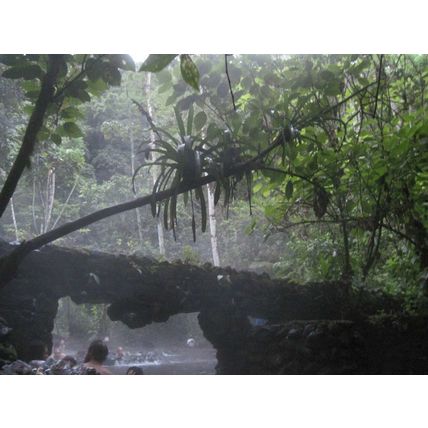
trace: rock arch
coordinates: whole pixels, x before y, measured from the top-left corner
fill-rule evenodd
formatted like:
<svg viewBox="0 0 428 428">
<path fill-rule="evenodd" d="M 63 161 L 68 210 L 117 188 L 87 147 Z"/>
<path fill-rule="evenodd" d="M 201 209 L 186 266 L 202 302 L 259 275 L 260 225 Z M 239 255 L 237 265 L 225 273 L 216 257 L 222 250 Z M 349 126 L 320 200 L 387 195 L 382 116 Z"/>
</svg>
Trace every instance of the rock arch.
<svg viewBox="0 0 428 428">
<path fill-rule="evenodd" d="M 428 372 L 426 330 L 427 322 L 418 318 L 405 321 L 412 332 L 413 341 L 405 340 L 406 333 L 400 330 L 402 324 L 394 324 L 393 317 L 385 319 L 381 326 L 364 317 L 381 306 L 384 311 L 394 310 L 394 302 L 367 299 L 367 295 L 362 296 L 365 312 L 363 320 L 360 309 L 343 294 L 340 283 L 301 285 L 285 281 L 273 280 L 264 275 L 214 267 L 210 265 L 196 266 L 179 262 L 169 263 L 142 257 L 117 255 L 51 246 L 32 252 L 24 261 L 16 278 L 0 291 L 0 315 L 13 330 L 8 336 L 22 358 L 29 358 L 28 343 L 37 338 L 52 347 L 51 333 L 60 298 L 68 296 L 76 303 L 108 303 L 108 315 L 114 321 L 120 320 L 131 328 L 142 327 L 153 322 L 165 322 L 170 316 L 180 313 L 199 312 L 199 322 L 205 336 L 217 350 L 218 373 L 341 373 Z M 13 248 L 6 243 L 0 243 L 0 256 Z M 394 347 L 394 358 L 384 359 L 391 347 Z M 253 325 L 252 319 L 262 319 L 265 325 Z"/>
</svg>

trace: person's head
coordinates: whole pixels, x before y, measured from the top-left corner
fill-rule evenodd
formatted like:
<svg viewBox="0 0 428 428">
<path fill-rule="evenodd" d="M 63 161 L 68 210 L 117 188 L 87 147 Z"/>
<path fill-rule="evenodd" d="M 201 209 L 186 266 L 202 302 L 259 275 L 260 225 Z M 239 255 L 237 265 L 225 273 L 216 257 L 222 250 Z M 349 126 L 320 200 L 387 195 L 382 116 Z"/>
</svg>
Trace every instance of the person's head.
<svg viewBox="0 0 428 428">
<path fill-rule="evenodd" d="M 67 355 L 61 360 L 64 364 L 64 366 L 69 366 L 67 367 L 71 368 L 77 365 L 77 362 L 75 358 L 71 356 Z"/>
<path fill-rule="evenodd" d="M 107 357 L 109 351 L 106 345 L 103 341 L 99 340 L 95 340 L 90 344 L 86 355 L 84 361 L 85 363 L 91 361 L 91 360 L 95 361 L 99 363 L 103 363 Z"/>
<path fill-rule="evenodd" d="M 120 345 L 117 349 L 116 354 L 119 356 L 124 356 L 124 351 L 122 347 Z"/>
<path fill-rule="evenodd" d="M 58 345 L 54 347 L 53 352 L 53 358 L 56 360 L 60 360 L 63 356 L 61 349 L 59 345 Z"/>
<path fill-rule="evenodd" d="M 126 373 L 128 375 L 144 375 L 144 374 L 143 370 L 140 367 L 134 366 L 130 367 L 129 367 Z"/>
</svg>

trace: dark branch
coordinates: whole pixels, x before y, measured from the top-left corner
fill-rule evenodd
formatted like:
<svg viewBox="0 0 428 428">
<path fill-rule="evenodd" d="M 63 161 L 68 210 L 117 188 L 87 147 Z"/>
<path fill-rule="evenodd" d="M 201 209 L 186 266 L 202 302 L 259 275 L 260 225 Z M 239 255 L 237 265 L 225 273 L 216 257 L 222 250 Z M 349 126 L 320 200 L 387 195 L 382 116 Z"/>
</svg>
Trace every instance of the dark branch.
<svg viewBox="0 0 428 428">
<path fill-rule="evenodd" d="M 228 81 L 229 89 L 231 96 L 234 110 L 236 113 L 236 107 L 234 95 L 232 88 L 230 76 L 229 75 L 227 57 L 230 55 L 226 54 L 225 57 L 225 70 Z"/>
<path fill-rule="evenodd" d="M 142 104 L 133 99 L 132 98 L 132 102 L 136 105 L 140 112 L 146 119 L 148 121 L 150 126 L 153 131 L 157 136 L 159 140 L 162 140 L 161 134 L 160 136 L 157 126 L 154 124 L 153 120 L 150 115 L 145 109 Z"/>
<path fill-rule="evenodd" d="M 383 55 L 380 55 L 380 60 L 378 74 L 377 85 L 375 97 L 375 104 L 373 114 L 373 118 L 376 117 L 376 114 L 378 102 L 378 97 L 380 88 L 382 71 Z"/>
</svg>

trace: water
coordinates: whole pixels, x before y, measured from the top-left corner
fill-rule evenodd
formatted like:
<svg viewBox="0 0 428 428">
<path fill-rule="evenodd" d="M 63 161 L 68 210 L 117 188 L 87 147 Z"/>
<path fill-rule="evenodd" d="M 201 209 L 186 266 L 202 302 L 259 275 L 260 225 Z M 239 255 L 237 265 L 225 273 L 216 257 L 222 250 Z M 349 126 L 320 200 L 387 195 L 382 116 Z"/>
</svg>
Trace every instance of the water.
<svg viewBox="0 0 428 428">
<path fill-rule="evenodd" d="M 196 374 L 203 375 L 215 374 L 215 367 L 217 363 L 214 349 L 189 349 L 183 348 L 173 352 L 169 351 L 159 351 L 155 352 L 150 355 L 143 356 L 139 353 L 128 353 L 120 364 L 117 362 L 113 365 L 107 367 L 114 374 L 125 374 L 129 367 L 134 366 L 141 367 L 146 375 Z M 146 358 L 143 362 L 144 356 Z"/>
</svg>

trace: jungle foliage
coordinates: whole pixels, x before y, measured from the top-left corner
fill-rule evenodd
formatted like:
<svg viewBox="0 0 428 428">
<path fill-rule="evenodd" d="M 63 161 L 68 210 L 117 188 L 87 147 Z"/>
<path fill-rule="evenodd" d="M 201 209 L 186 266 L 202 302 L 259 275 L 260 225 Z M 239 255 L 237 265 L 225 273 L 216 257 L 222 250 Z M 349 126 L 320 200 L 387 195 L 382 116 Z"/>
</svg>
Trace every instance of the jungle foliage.
<svg viewBox="0 0 428 428">
<path fill-rule="evenodd" d="M 2 206 L 9 209 L 2 219 L 1 234 L 11 239 L 36 241 L 31 250 L 59 238 L 66 244 L 115 251 L 157 253 L 155 228 L 151 215 L 162 216 L 165 229 L 172 229 L 172 236 L 168 235 L 168 258 L 183 257 L 209 261 L 209 252 L 199 231 L 207 228 L 206 182 L 215 182 L 215 202 L 221 204 L 219 239 L 223 263 L 242 268 L 258 268 L 299 281 L 343 279 L 351 286 L 368 285 L 421 298 L 427 283 L 428 253 L 427 219 L 428 188 L 428 125 L 426 117 L 427 56 L 421 55 L 151 55 L 138 69 L 128 55 L 3 55 L 0 110 Z M 23 177 L 10 202 L 3 190 L 10 186 L 9 174 L 34 131 L 37 138 L 21 157 Z M 151 118 L 145 101 L 143 88 L 149 72 L 153 72 L 154 114 Z M 83 222 L 74 221 L 98 210 L 121 204 L 125 199 L 134 202 L 119 209 L 106 211 Z M 135 213 L 126 211 L 140 206 L 143 217 L 143 241 L 137 237 Z M 149 170 L 154 168 L 158 177 L 154 185 L 150 180 Z M 74 224 L 55 233 L 59 225 Z M 41 97 L 45 110 L 40 119 Z M 155 132 L 155 142 L 150 139 L 149 132 Z"/>
</svg>

